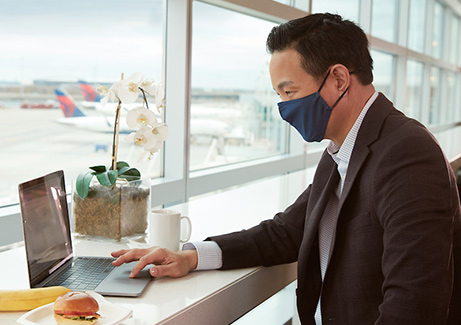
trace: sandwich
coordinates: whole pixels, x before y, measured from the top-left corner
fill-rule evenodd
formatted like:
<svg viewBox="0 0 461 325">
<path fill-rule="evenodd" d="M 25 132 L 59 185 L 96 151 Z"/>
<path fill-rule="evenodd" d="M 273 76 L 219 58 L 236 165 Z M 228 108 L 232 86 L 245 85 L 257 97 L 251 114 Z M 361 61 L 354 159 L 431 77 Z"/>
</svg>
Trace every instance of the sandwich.
<svg viewBox="0 0 461 325">
<path fill-rule="evenodd" d="M 67 292 L 58 297 L 54 303 L 54 317 L 57 323 L 61 325 L 86 324 L 95 324 L 101 316 L 97 313 L 99 310 L 99 305 L 95 298 L 86 293 L 80 292 Z"/>
</svg>

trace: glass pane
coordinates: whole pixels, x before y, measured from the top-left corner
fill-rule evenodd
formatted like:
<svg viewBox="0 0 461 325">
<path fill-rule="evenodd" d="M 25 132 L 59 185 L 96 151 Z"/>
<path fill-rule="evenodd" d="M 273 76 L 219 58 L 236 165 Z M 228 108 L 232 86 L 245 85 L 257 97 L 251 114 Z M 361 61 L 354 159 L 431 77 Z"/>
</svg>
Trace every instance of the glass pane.
<svg viewBox="0 0 461 325">
<path fill-rule="evenodd" d="M 427 0 L 410 0 L 409 24 L 408 45 L 409 48 L 415 51 L 422 52 L 424 51 L 424 41 L 426 21 Z"/>
<path fill-rule="evenodd" d="M 117 81 L 123 72 L 126 77 L 137 71 L 157 80 L 161 79 L 162 63 L 162 0 L 135 0 L 128 2 L 108 0 L 96 1 L 84 0 L 78 1 L 4 1 L 0 15 L 0 29 L 2 33 L 2 41 L 0 45 L 0 68 L 2 72 L 0 82 L 0 136 L 3 140 L 1 149 L 3 177 L 0 186 L 0 205 L 17 202 L 17 184 L 61 168 L 65 171 L 67 186 L 80 173 L 95 165 L 111 165 L 112 128 L 106 125 L 114 122 L 114 108 L 106 105 L 107 117 L 99 109 L 100 103 L 88 102 L 95 98 L 85 98 L 80 86 L 79 80 L 90 82 L 87 87 Z M 152 161 L 138 162 L 139 151 L 121 135 L 118 158 L 140 169 L 143 176 L 155 176 L 160 174 L 159 157 Z M 62 89 L 73 97 L 75 103 L 88 117 L 84 119 L 65 117 L 59 107 L 54 89 Z M 82 121 L 81 127 L 74 126 L 78 120 Z M 95 123 L 101 127 L 97 132 Z"/>
<path fill-rule="evenodd" d="M 450 47 L 450 60 L 453 64 L 457 64 L 458 56 L 461 56 L 461 53 L 459 52 L 460 42 L 459 40 L 461 36 L 461 34 L 459 30 L 461 28 L 460 24 L 460 20 L 457 16 L 452 16 L 451 25 L 451 31 L 450 38 L 451 36 Z"/>
<path fill-rule="evenodd" d="M 321 13 L 328 12 L 341 15 L 343 18 L 351 20 L 355 22 L 359 22 L 359 8 L 360 0 L 312 0 L 312 13 Z"/>
<path fill-rule="evenodd" d="M 444 9 L 442 5 L 438 2 L 436 2 L 434 8 L 434 17 L 432 37 L 431 46 L 431 54 L 437 58 L 441 58 L 442 56 L 443 29 L 444 19 Z"/>
<path fill-rule="evenodd" d="M 455 105 L 456 101 L 456 94 L 455 89 L 456 81 L 456 77 L 455 73 L 451 72 L 447 72 L 447 77 L 446 75 L 447 81 L 446 96 L 447 104 L 445 120 L 442 122 L 455 122 L 455 115 L 456 109 Z"/>
<path fill-rule="evenodd" d="M 439 115 L 440 113 L 440 81 L 441 81 L 440 77 L 441 71 L 440 73 L 440 68 L 433 67 L 431 68 L 430 85 L 430 101 L 429 120 L 429 124 L 436 124 L 440 123 Z"/>
<path fill-rule="evenodd" d="M 372 49 L 371 53 L 373 60 L 373 67 L 374 85 L 376 90 L 383 93 L 387 97 L 392 101 L 394 94 L 394 56 L 390 54 L 384 52 L 373 50 Z"/>
<path fill-rule="evenodd" d="M 397 5 L 397 1 L 395 0 L 384 1 L 380 0 L 373 0 L 372 5 L 372 22 L 371 31 L 372 35 L 390 42 L 396 42 L 396 33 L 398 13 Z"/>
<path fill-rule="evenodd" d="M 423 69 L 424 65 L 420 62 L 411 60 L 407 60 L 407 64 L 406 87 L 406 97 L 405 114 L 410 117 L 421 120 L 422 94 L 423 73 Z"/>
<path fill-rule="evenodd" d="M 271 85 L 268 69 L 270 57 L 266 50 L 265 44 L 267 36 L 274 24 L 214 6 L 194 1 L 193 14 L 192 81 L 190 170 L 195 170 L 242 161 L 284 152 L 284 143 L 285 125 L 280 117 L 276 103 L 278 99 Z"/>
<path fill-rule="evenodd" d="M 454 97 L 455 117 L 455 121 L 457 122 L 461 120 L 461 91 L 455 91 Z M 457 80 L 455 89 L 461 89 L 461 73 L 457 73 Z"/>
</svg>

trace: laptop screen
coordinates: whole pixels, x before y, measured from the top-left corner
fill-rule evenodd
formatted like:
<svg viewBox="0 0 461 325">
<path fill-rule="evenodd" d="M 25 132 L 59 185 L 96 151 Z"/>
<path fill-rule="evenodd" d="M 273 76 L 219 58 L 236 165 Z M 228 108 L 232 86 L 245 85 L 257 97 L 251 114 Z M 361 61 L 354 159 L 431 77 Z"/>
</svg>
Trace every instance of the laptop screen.
<svg viewBox="0 0 461 325">
<path fill-rule="evenodd" d="M 23 227 L 25 246 L 31 287 L 41 282 L 60 265 L 72 256 L 72 249 L 68 213 L 63 170 L 55 172 L 21 184 L 19 184 L 19 194 Z"/>
</svg>

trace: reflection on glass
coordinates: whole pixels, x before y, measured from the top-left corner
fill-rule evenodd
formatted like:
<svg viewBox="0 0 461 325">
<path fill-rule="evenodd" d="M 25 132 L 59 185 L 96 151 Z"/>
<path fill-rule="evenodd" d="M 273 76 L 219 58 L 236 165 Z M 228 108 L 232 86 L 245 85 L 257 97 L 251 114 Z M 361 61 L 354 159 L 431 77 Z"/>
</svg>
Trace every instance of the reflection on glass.
<svg viewBox="0 0 461 325">
<path fill-rule="evenodd" d="M 438 2 L 435 2 L 434 9 L 434 17 L 432 37 L 431 46 L 431 54 L 438 58 L 442 58 L 442 43 L 443 39 L 444 9 L 442 5 Z"/>
<path fill-rule="evenodd" d="M 457 60 L 461 54 L 460 47 L 461 43 L 460 39 L 461 35 L 459 29 L 461 28 L 460 23 L 460 19 L 456 16 L 452 16 L 451 25 L 451 31 L 450 38 L 451 36 L 450 45 L 450 61 L 454 64 L 458 64 Z"/>
<path fill-rule="evenodd" d="M 373 67 L 374 85 L 376 90 L 383 93 L 387 97 L 392 101 L 394 96 L 394 56 L 390 54 L 380 51 L 372 50 L 371 53 L 373 60 Z"/>
<path fill-rule="evenodd" d="M 277 106 L 278 99 L 271 85 L 268 69 L 270 57 L 266 52 L 265 41 L 274 24 L 221 8 L 198 2 L 194 2 L 192 58 L 191 138 L 190 159 L 190 169 L 195 170 L 252 159 L 278 153 L 284 151 L 284 135 L 286 126 L 280 117 Z M 251 33 L 247 30 L 251 25 Z"/>
<path fill-rule="evenodd" d="M 431 68 L 430 85 L 430 97 L 429 120 L 429 124 L 436 124 L 440 123 L 440 117 L 439 119 L 440 111 L 440 75 L 441 73 L 440 68 L 433 67 Z"/>
<path fill-rule="evenodd" d="M 312 0 L 312 13 L 321 13 L 328 12 L 341 15 L 343 18 L 348 19 L 355 22 L 359 22 L 359 8 L 360 0 Z"/>
<path fill-rule="evenodd" d="M 410 0 L 409 24 L 408 41 L 408 47 L 412 50 L 420 52 L 424 52 L 424 40 L 426 21 L 427 0 Z"/>
<path fill-rule="evenodd" d="M 92 98 L 86 98 L 79 84 L 79 80 L 87 81 L 93 87 L 99 84 L 107 84 L 119 79 L 123 71 L 126 77 L 137 71 L 157 80 L 161 78 L 162 68 L 162 0 L 136 0 L 125 2 L 107 0 L 97 1 L 82 0 L 69 2 L 23 0 L 2 3 L 0 14 L 0 28 L 3 37 L 0 46 L 0 127 L 2 168 L 9 171 L 3 176 L 0 185 L 0 205 L 17 202 L 17 184 L 59 169 L 64 169 L 68 186 L 79 173 L 94 165 L 111 165 L 112 128 L 101 129 L 100 132 L 92 130 L 92 119 L 84 119 L 81 127 L 57 122 L 73 123 L 72 117 L 64 119 L 64 113 L 59 109 L 55 89 L 63 89 L 73 97 L 77 106 L 89 116 L 106 121 L 99 102 L 91 102 Z M 156 161 L 138 162 L 140 150 L 124 140 L 121 134 L 118 158 L 140 169 L 144 176 L 160 176 L 160 164 Z M 114 109 L 106 105 L 107 123 L 113 124 Z"/>
<path fill-rule="evenodd" d="M 372 5 L 372 21 L 371 31 L 372 35 L 390 42 L 396 42 L 396 33 L 398 12 L 397 7 L 397 0 L 391 0 L 385 1 L 377 0 L 373 0 Z"/>
<path fill-rule="evenodd" d="M 411 60 L 408 60 L 407 63 L 406 86 L 406 97 L 405 114 L 410 117 L 421 120 L 422 94 L 423 73 L 423 69 L 424 65 L 420 62 Z"/>
</svg>

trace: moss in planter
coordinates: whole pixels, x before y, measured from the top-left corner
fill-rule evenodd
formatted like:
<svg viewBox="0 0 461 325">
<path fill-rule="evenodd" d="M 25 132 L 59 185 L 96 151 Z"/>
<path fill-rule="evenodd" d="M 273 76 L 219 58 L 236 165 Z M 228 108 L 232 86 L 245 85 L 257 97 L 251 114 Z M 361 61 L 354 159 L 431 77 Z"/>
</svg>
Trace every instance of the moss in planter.
<svg viewBox="0 0 461 325">
<path fill-rule="evenodd" d="M 149 188 L 144 188 L 140 186 L 126 185 L 118 185 L 111 190 L 98 184 L 90 187 L 88 197 L 83 200 L 75 193 L 74 196 L 74 211 L 75 232 L 84 235 L 100 236 L 120 240 L 122 237 L 145 232 L 147 228 L 148 207 L 149 195 Z"/>
</svg>

